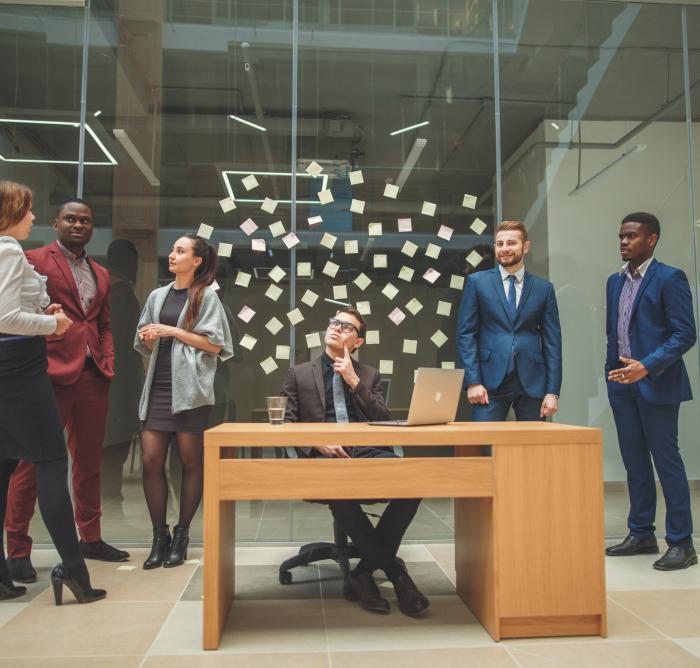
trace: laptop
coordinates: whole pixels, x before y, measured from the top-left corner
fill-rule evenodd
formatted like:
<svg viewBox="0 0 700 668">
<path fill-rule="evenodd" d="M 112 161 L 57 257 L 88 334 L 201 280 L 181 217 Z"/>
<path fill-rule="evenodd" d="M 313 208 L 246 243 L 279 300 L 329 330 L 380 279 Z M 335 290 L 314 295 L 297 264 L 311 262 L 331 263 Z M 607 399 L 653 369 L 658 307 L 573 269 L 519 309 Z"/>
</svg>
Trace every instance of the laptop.
<svg viewBox="0 0 700 668">
<path fill-rule="evenodd" d="M 464 377 L 464 370 L 458 369 L 425 368 L 421 367 L 417 371 L 407 420 L 370 421 L 369 425 L 402 426 L 410 426 L 444 424 L 455 420 Z"/>
</svg>

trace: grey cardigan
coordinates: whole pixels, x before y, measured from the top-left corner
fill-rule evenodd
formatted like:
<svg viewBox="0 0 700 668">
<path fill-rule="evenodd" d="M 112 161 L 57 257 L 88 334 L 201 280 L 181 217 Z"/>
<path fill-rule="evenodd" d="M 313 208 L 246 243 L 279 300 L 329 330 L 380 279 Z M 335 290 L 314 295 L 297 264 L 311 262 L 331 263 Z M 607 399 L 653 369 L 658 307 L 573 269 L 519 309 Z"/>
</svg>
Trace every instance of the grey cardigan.
<svg viewBox="0 0 700 668">
<path fill-rule="evenodd" d="M 214 387 L 214 380 L 218 358 L 224 361 L 233 356 L 233 345 L 229 327 L 223 307 L 216 293 L 210 286 L 204 291 L 198 319 L 192 331 L 206 336 L 212 345 L 223 346 L 217 356 L 174 339 L 172 347 L 172 412 L 177 413 L 204 405 L 211 405 L 215 404 Z M 139 418 L 143 421 L 147 419 L 148 407 L 160 340 L 156 340 L 153 351 L 149 350 L 138 337 L 138 330 L 149 324 L 159 323 L 159 316 L 167 296 L 174 283 L 170 283 L 151 292 L 141 315 L 134 341 L 134 348 L 145 357 L 149 357 L 149 364 L 139 406 Z M 176 326 L 182 327 L 184 322 L 188 302 L 187 301 Z"/>
</svg>

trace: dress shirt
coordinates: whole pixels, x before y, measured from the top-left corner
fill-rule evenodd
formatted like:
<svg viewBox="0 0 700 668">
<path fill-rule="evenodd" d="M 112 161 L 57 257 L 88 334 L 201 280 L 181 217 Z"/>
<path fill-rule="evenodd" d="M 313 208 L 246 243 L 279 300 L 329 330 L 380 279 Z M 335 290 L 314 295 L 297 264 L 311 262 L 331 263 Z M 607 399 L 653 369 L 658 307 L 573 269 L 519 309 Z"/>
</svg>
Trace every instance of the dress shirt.
<svg viewBox="0 0 700 668">
<path fill-rule="evenodd" d="M 325 422 L 336 422 L 336 418 L 333 395 L 333 377 L 335 373 L 333 366 L 333 361 L 324 351 L 321 356 L 325 393 Z M 352 392 L 348 385 L 343 381 L 345 400 L 349 422 L 357 422 L 358 418 L 352 398 Z"/>
<path fill-rule="evenodd" d="M 519 304 L 522 291 L 525 270 L 524 266 L 513 274 L 509 273 L 502 265 L 498 265 L 506 298 L 508 300 L 509 282 L 508 278 L 511 274 L 515 276 L 515 284 L 514 282 L 516 297 L 516 309 Z"/>
<path fill-rule="evenodd" d="M 57 245 L 67 260 L 72 272 L 78 292 L 83 312 L 87 315 L 89 308 L 97 293 L 97 281 L 88 261 L 87 253 L 84 250 L 81 256 L 77 256 L 58 241 Z"/>
<path fill-rule="evenodd" d="M 633 306 L 638 291 L 645 274 L 653 258 L 653 256 L 639 266 L 637 270 L 633 273 L 629 267 L 629 263 L 625 263 L 618 272 L 625 275 L 625 280 L 620 295 L 618 307 L 617 338 L 618 342 L 618 355 L 629 358 L 631 357 L 631 348 L 629 340 L 629 327 Z"/>
</svg>

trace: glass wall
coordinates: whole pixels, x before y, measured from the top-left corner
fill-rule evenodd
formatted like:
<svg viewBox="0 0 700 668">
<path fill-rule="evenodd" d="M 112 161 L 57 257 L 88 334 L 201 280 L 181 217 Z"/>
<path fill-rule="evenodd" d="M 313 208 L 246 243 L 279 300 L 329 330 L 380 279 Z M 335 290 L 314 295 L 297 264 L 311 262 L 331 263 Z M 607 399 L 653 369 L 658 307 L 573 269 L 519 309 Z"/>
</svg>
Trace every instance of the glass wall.
<svg viewBox="0 0 700 668">
<path fill-rule="evenodd" d="M 235 335 L 236 357 L 219 368 L 212 422 L 265 420 L 265 395 L 278 393 L 288 366 L 317 356 L 326 320 L 340 304 L 354 304 L 366 314 L 371 334 L 358 357 L 381 370 L 388 403 L 396 418 L 407 413 L 415 368 L 455 364 L 454 332 L 463 283 L 469 273 L 493 267 L 493 228 L 499 217 L 525 219 L 533 242 L 527 269 L 552 280 L 557 289 L 564 336 L 564 382 L 558 421 L 604 428 L 606 480 L 624 480 L 603 379 L 605 278 L 620 266 L 617 244 L 618 221 L 631 210 L 651 210 L 663 221 L 659 259 L 683 268 L 697 286 L 693 195 L 698 185 L 690 182 L 681 7 L 608 1 L 514 0 L 493 0 L 353 0 L 159 0 L 92 0 L 83 50 L 84 10 L 2 4 L 0 30 L 5 66 L 0 74 L 0 176 L 30 183 L 37 193 L 37 223 L 31 245 L 51 242 L 53 209 L 62 198 L 76 194 L 81 170 L 84 196 L 93 204 L 97 228 L 88 252 L 110 268 L 113 282 L 112 304 L 117 360 L 103 464 L 104 532 L 108 540 L 147 540 L 151 529 L 141 490 L 136 405 L 143 377 L 142 363 L 130 346 L 140 307 L 153 287 L 168 282 L 167 255 L 175 238 L 211 225 L 211 243 L 222 251 L 219 292 Z M 330 537 L 330 516 L 311 503 L 239 503 L 237 529 L 241 541 L 283 541 Z M 425 500 L 409 537 L 432 540 L 451 537 L 451 503 Z M 700 478 L 700 457 L 689 448 L 699 426 L 694 401 L 682 408 L 681 439 L 691 478 Z M 694 36 L 700 9 L 688 11 L 690 107 L 697 114 L 698 45 Z M 81 95 L 86 98 L 85 161 L 78 165 Z M 177 502 L 180 466 L 174 453 L 169 464 L 173 504 Z M 685 359 L 696 391 L 699 377 L 696 348 Z M 463 400 L 458 419 L 469 420 L 469 406 Z M 83 53 L 87 55 L 86 81 L 81 86 Z M 317 177 L 307 171 L 314 161 L 323 170 Z M 234 210 L 219 203 L 233 196 Z"/>
</svg>

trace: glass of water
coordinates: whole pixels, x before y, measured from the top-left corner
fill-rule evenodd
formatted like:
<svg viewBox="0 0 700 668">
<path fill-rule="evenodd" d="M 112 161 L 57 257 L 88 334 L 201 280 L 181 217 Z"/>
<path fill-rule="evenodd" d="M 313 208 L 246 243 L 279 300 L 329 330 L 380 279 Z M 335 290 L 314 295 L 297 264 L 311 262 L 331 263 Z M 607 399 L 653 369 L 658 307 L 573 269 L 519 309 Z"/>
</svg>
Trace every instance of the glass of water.
<svg viewBox="0 0 700 668">
<path fill-rule="evenodd" d="M 266 398 L 268 414 L 270 424 L 283 424 L 287 398 L 283 396 L 270 396 Z"/>
</svg>

